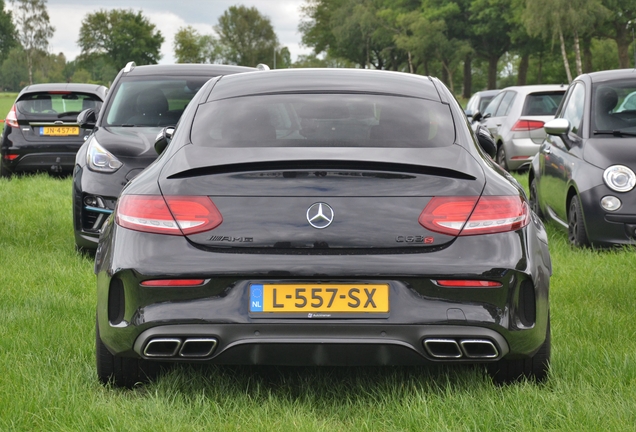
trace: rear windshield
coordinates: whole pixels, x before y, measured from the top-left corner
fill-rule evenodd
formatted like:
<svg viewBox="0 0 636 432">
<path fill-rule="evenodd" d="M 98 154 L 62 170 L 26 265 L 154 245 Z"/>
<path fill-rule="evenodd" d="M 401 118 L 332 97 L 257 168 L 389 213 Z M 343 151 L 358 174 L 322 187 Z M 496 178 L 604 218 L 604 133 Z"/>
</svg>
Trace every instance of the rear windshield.
<svg viewBox="0 0 636 432">
<path fill-rule="evenodd" d="M 210 102 L 199 107 L 193 123 L 191 139 L 195 145 L 214 147 L 437 147 L 453 145 L 455 137 L 454 126 L 449 106 L 440 103 L 422 99 L 395 96 L 364 94 L 280 94 L 243 97 Z"/>
<path fill-rule="evenodd" d="M 23 95 L 16 104 L 16 108 L 20 113 L 37 117 L 51 118 L 76 117 L 82 110 L 101 107 L 102 102 L 96 95 L 90 94 L 61 91 L 59 92 L 46 92 L 30 93 Z"/>
<path fill-rule="evenodd" d="M 139 77 L 124 77 L 113 91 L 112 102 L 108 108 L 105 118 L 107 126 L 162 126 L 175 125 L 178 121 L 185 108 L 196 93 L 210 78 L 201 76 L 183 77 L 137 76 Z"/>
<path fill-rule="evenodd" d="M 546 92 L 529 94 L 526 98 L 525 104 L 521 115 L 534 116 L 554 116 L 559 105 L 566 91 L 561 91 L 559 92 Z"/>
</svg>

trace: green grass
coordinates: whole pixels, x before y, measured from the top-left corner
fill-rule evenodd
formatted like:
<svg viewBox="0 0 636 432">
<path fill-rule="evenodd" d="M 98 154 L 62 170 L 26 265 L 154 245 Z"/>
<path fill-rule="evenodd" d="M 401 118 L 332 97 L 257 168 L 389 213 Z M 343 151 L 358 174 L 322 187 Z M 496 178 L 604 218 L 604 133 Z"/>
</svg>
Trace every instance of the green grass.
<svg viewBox="0 0 636 432">
<path fill-rule="evenodd" d="M 524 383 L 501 388 L 493 385 L 480 368 L 444 367 L 418 368 L 319 368 L 177 367 L 154 383 L 131 391 L 100 386 L 94 370 L 94 323 L 95 283 L 92 260 L 74 252 L 71 219 L 71 179 L 55 179 L 42 175 L 0 180 L 0 431 L 84 431 L 101 430 L 124 431 L 202 431 L 221 430 L 252 431 L 281 430 L 322 431 L 374 430 L 382 431 L 545 430 L 636 431 L 636 330 L 632 325 L 636 308 L 634 250 L 595 251 L 570 249 L 565 234 L 548 226 L 554 268 L 551 291 L 553 350 L 551 378 L 544 386 Z"/>
<path fill-rule="evenodd" d="M 4 120 L 7 114 L 11 108 L 17 96 L 17 93 L 0 92 L 0 118 L 3 122 L 0 122 L 0 134 L 4 127 Z"/>
</svg>

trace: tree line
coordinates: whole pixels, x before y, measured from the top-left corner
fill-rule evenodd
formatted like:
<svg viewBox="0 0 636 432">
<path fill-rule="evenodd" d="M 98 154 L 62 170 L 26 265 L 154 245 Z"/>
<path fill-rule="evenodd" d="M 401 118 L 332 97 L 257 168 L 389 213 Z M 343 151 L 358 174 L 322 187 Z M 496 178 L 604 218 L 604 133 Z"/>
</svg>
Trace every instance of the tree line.
<svg viewBox="0 0 636 432">
<path fill-rule="evenodd" d="M 303 44 L 313 50 L 312 54 L 301 56 L 293 63 L 288 47 L 281 46 L 270 20 L 253 7 L 232 6 L 223 13 L 213 27 L 215 34 L 202 34 L 190 26 L 179 29 L 174 38 L 174 55 L 177 62 L 238 64 L 248 66 L 264 63 L 277 68 L 298 67 L 353 67 L 383 69 L 438 76 L 457 94 L 467 97 L 477 90 L 538 83 L 569 83 L 576 74 L 598 70 L 630 67 L 636 23 L 636 0 L 305 0 L 301 10 L 300 32 Z M 63 54 L 48 53 L 48 41 L 55 30 L 50 24 L 45 0 L 7 0 L 14 6 L 12 11 L 5 10 L 5 0 L 0 0 L 0 87 L 14 91 L 31 82 L 93 82 L 108 85 L 119 69 L 132 59 L 137 65 L 156 64 L 161 58 L 160 49 L 165 37 L 140 11 L 117 9 L 97 11 L 84 16 L 77 41 L 82 53 L 75 59 L 68 62 Z"/>
<path fill-rule="evenodd" d="M 630 45 L 636 25 L 636 1 L 632 0 L 306 0 L 300 29 L 303 43 L 329 59 L 344 60 L 357 67 L 397 70 L 438 76 L 456 93 L 468 98 L 474 90 L 501 88 L 506 85 L 520 85 L 540 83 L 569 83 L 576 74 L 598 70 L 631 67 Z"/>
</svg>

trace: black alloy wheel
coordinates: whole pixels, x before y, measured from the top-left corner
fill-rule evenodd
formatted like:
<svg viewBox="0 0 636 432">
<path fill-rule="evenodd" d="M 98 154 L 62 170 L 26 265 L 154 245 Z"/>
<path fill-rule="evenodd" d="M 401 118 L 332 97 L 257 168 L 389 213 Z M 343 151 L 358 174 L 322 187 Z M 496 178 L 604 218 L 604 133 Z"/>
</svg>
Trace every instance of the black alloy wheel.
<svg viewBox="0 0 636 432">
<path fill-rule="evenodd" d="M 530 192 L 529 203 L 532 210 L 536 213 L 539 218 L 543 219 L 543 214 L 542 214 L 538 199 L 538 189 L 537 185 L 536 178 L 533 178 L 530 184 Z"/>
<path fill-rule="evenodd" d="M 571 245 L 577 247 L 585 247 L 589 245 L 588 237 L 585 229 L 582 208 L 578 194 L 572 197 L 569 207 L 568 216 L 568 238 Z"/>
</svg>

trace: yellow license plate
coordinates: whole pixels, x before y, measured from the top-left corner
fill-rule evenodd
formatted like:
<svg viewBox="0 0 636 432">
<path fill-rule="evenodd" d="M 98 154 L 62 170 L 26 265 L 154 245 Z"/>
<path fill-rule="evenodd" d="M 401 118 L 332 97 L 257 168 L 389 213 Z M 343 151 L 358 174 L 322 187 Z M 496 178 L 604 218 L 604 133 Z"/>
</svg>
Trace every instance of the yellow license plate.
<svg viewBox="0 0 636 432">
<path fill-rule="evenodd" d="M 250 289 L 250 312 L 256 313 L 389 313 L 389 284 L 315 284 L 299 283 L 297 284 L 251 284 Z"/>
<path fill-rule="evenodd" d="M 71 126 L 67 127 L 61 126 L 57 126 L 53 127 L 40 127 L 40 136 L 75 136 L 79 135 L 79 127 L 75 127 Z"/>
</svg>

